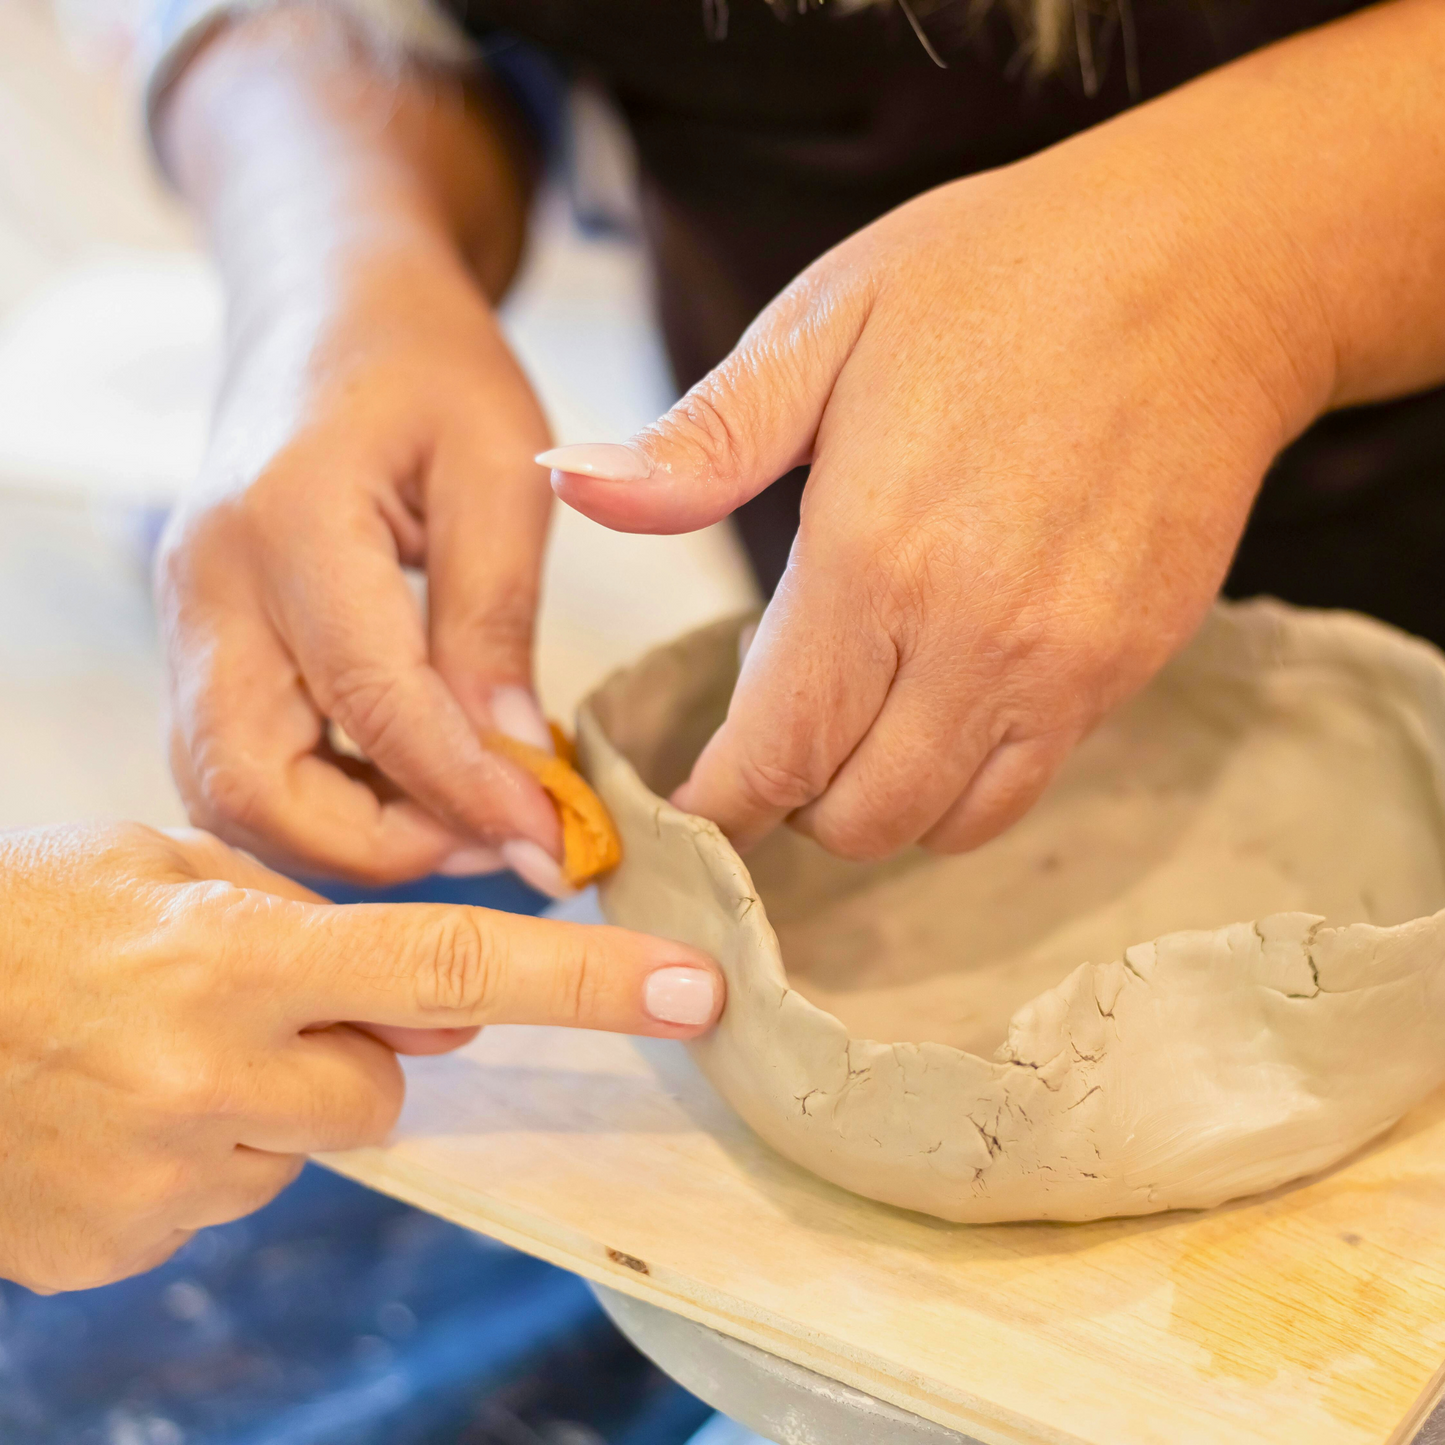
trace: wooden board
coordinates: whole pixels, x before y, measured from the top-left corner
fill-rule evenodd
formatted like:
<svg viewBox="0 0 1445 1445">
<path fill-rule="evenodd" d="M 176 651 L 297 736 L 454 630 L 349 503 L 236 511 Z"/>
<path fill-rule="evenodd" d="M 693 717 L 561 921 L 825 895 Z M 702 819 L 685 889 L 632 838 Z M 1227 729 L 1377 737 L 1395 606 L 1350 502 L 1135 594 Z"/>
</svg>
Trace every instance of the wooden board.
<svg viewBox="0 0 1445 1445">
<path fill-rule="evenodd" d="M 1445 1094 L 1434 1098 L 1348 1165 L 1306 1186 L 1216 1211 L 1094 1224 L 957 1227 L 861 1200 L 792 1167 L 755 1138 L 700 1078 L 680 1046 L 547 1029 L 494 1028 L 457 1056 L 409 1063 L 410 1100 L 392 1145 L 321 1161 L 357 1180 L 997 1445 L 1297 1445 L 1401 1445 L 1440 1389 L 1434 1377 L 1445 1356 Z"/>
</svg>

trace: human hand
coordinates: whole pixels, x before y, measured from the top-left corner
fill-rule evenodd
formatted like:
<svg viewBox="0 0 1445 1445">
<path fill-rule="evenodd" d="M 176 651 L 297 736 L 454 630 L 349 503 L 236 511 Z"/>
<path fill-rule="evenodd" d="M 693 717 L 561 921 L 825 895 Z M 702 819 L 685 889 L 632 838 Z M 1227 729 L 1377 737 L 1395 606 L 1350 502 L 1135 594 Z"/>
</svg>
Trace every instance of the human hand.
<svg viewBox="0 0 1445 1445">
<path fill-rule="evenodd" d="M 129 825 L 0 833 L 0 1275 L 41 1291 L 92 1287 L 157 1265 L 198 1229 L 240 1217 L 264 1204 L 297 1174 L 307 1153 L 376 1144 L 388 1133 L 402 1100 L 403 1080 L 392 1049 L 421 1054 L 451 1048 L 488 1023 L 543 1023 L 690 1038 L 714 1022 L 725 987 L 712 960 L 683 945 L 625 932 L 441 905 L 335 907 L 201 832 L 173 836 Z"/>
<path fill-rule="evenodd" d="M 435 871 L 475 874 L 508 865 L 545 892 L 562 893 L 556 811 L 525 771 L 482 747 L 478 731 L 491 727 L 548 750 L 552 743 L 530 690 L 532 626 L 551 495 L 532 456 L 548 439 L 540 408 L 474 282 L 442 247 L 382 247 L 348 267 L 337 295 L 324 301 L 280 283 L 235 326 L 229 370 L 202 479 L 175 518 L 163 543 L 156 583 L 169 656 L 171 765 L 194 822 L 291 870 L 383 883 Z M 424 618 L 402 571 L 424 567 L 430 592 Z M 334 751 L 327 721 L 336 722 L 365 755 L 364 763 Z"/>
<path fill-rule="evenodd" d="M 169 171 L 205 226 L 225 279 L 228 308 L 226 371 L 202 476 L 175 518 L 161 549 L 157 592 L 169 650 L 172 765 L 194 820 L 288 869 L 383 883 L 435 870 L 475 874 L 506 863 L 545 891 L 562 893 L 557 814 L 525 770 L 482 749 L 479 728 L 551 747 L 530 690 L 530 640 L 550 494 L 530 455 L 548 438 L 540 407 L 503 339 L 488 300 L 504 292 L 523 246 L 530 162 L 504 100 L 481 78 L 382 62 L 339 10 L 284 5 L 230 18 L 212 30 L 156 105 L 156 139 Z M 423 618 L 402 571 L 423 568 L 430 587 Z M 327 722 L 336 722 L 366 759 L 338 755 Z"/>
<path fill-rule="evenodd" d="M 679 532 L 713 523 L 798 464 L 812 464 L 791 562 L 747 655 L 727 717 L 674 797 L 679 806 L 714 819 L 744 849 L 785 817 L 839 856 L 874 860 L 917 840 L 942 852 L 969 849 L 999 832 L 1028 809 L 1074 744 L 1114 705 L 1143 684 L 1194 631 L 1219 587 L 1263 474 L 1280 447 L 1328 401 L 1330 348 L 1312 322 L 1309 279 L 1284 242 L 1210 171 L 1191 171 L 1182 137 L 1163 138 L 1154 131 L 1095 132 L 1019 165 L 939 188 L 885 216 L 817 261 L 763 313 L 722 364 L 630 445 L 565 448 L 544 455 L 560 497 L 595 520 L 624 531 Z"/>
</svg>

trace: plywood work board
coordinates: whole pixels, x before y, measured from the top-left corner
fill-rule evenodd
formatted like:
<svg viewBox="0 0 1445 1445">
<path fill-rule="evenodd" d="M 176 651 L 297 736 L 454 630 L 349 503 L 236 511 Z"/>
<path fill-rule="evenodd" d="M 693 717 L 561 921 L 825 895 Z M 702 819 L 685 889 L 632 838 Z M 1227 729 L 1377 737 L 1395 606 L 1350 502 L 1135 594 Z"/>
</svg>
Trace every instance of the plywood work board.
<svg viewBox="0 0 1445 1445">
<path fill-rule="evenodd" d="M 393 1143 L 321 1161 L 357 1180 L 995 1445 L 1405 1445 L 1426 1414 L 1445 1353 L 1445 1094 L 1432 1099 L 1347 1166 L 1304 1186 L 1220 1210 L 1084 1225 L 953 1226 L 857 1198 L 794 1167 L 763 1145 L 710 1090 L 679 1045 L 541 1028 L 490 1029 L 459 1055 L 409 1062 L 409 1101 Z"/>
</svg>

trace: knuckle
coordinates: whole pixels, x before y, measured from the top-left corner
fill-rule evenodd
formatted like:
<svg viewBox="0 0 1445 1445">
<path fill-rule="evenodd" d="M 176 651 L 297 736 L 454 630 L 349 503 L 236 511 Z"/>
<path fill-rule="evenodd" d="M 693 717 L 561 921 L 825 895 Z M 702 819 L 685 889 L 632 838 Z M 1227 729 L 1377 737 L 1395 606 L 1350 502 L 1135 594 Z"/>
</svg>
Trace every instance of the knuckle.
<svg viewBox="0 0 1445 1445">
<path fill-rule="evenodd" d="M 602 1015 L 608 991 L 607 984 L 610 971 L 593 942 L 585 938 L 574 940 L 559 959 L 558 987 L 559 993 L 557 1016 L 560 1022 L 583 1024 Z"/>
<path fill-rule="evenodd" d="M 405 691 L 402 680 L 396 673 L 371 665 L 361 664 L 341 670 L 319 688 L 319 701 L 324 713 L 335 721 L 370 755 L 379 755 L 387 750 L 388 740 L 405 727 Z"/>
<path fill-rule="evenodd" d="M 155 593 L 162 603 L 164 616 L 175 622 L 184 618 L 191 604 L 214 590 L 215 578 L 232 572 L 251 557 L 254 541 L 274 534 L 277 521 L 268 507 L 258 511 L 256 504 L 259 485 L 254 483 L 238 496 L 198 505 L 182 506 L 167 525 L 158 545 L 152 574 Z"/>
<path fill-rule="evenodd" d="M 857 574 L 865 579 L 865 587 L 878 621 L 886 626 L 899 626 L 918 621 L 920 612 L 928 608 L 931 600 L 946 590 L 947 581 L 967 574 L 956 547 L 925 525 L 908 525 L 867 540 L 868 555 L 856 558 Z"/>
<path fill-rule="evenodd" d="M 156 1059 L 151 1065 L 142 1086 L 154 1111 L 171 1120 L 186 1121 L 237 1117 L 243 1112 L 235 1073 L 210 1056 L 178 1053 Z"/>
<path fill-rule="evenodd" d="M 745 755 L 738 761 L 736 777 L 737 785 L 745 800 L 753 806 L 769 811 L 778 810 L 790 811 L 803 806 L 818 796 L 826 785 L 826 779 L 818 779 L 807 766 L 753 755 Z"/>
<path fill-rule="evenodd" d="M 849 862 L 872 863 L 883 861 L 901 848 L 907 840 L 898 838 L 887 826 L 889 820 L 882 818 L 876 819 L 850 812 L 841 816 L 822 818 L 814 822 L 809 831 L 816 842 L 832 855 Z"/>
<path fill-rule="evenodd" d="M 701 381 L 678 402 L 667 420 L 668 427 L 683 445 L 700 453 L 707 468 L 714 474 L 727 475 L 746 470 L 749 452 L 740 429 L 730 415 L 735 404 L 726 384 L 717 373 Z"/>
<path fill-rule="evenodd" d="M 488 1015 L 497 1006 L 505 961 L 504 947 L 498 934 L 482 925 L 469 911 L 439 921 L 428 933 L 416 973 L 418 1006 L 424 1013 L 451 1016 L 459 1013 Z"/>
<path fill-rule="evenodd" d="M 439 663 L 454 660 L 466 664 L 478 656 L 525 660 L 530 658 L 534 636 L 537 599 L 535 590 L 525 582 L 516 581 L 491 593 L 478 605 L 456 616 L 443 615 L 438 624 L 436 642 Z"/>
<path fill-rule="evenodd" d="M 231 831 L 263 832 L 272 809 L 272 785 L 262 772 L 244 763 L 222 739 L 203 744 L 194 760 L 195 789 L 188 810 L 191 821 L 224 837 Z"/>
<path fill-rule="evenodd" d="M 298 486 L 298 481 L 306 469 L 301 458 L 293 455 L 289 449 L 275 455 L 234 497 L 214 508 L 212 513 L 218 531 L 232 537 L 239 535 L 262 542 L 269 538 L 284 537 L 293 530 L 298 517 L 305 515 L 312 495 L 307 488 Z"/>
<path fill-rule="evenodd" d="M 132 822 L 102 823 L 85 829 L 82 836 L 96 861 L 104 865 L 125 865 L 134 871 L 138 855 L 154 857 L 158 860 L 168 858 L 171 852 L 170 840 L 162 833 L 148 825 Z"/>
<path fill-rule="evenodd" d="M 226 869 L 234 858 L 233 850 L 214 834 L 197 826 L 171 832 L 165 839 L 177 870 L 192 880 L 210 878 Z"/>
<path fill-rule="evenodd" d="M 968 853 L 991 839 L 1004 829 L 1005 822 L 997 816 L 997 811 L 976 806 L 970 802 L 952 812 L 920 841 L 922 848 L 940 857 Z"/>
<path fill-rule="evenodd" d="M 829 852 L 850 862 L 871 863 L 883 861 L 918 839 L 933 816 L 941 783 L 941 769 L 928 763 L 916 748 L 905 751 L 875 741 L 868 754 L 827 792 L 818 806 L 810 811 L 814 839 Z"/>
</svg>

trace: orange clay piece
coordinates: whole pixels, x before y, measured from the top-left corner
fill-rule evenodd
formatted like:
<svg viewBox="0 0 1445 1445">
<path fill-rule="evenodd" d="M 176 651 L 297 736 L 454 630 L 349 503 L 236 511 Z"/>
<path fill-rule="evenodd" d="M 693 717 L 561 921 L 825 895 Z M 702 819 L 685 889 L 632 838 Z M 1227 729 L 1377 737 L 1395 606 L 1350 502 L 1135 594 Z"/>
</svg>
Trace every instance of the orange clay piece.
<svg viewBox="0 0 1445 1445">
<path fill-rule="evenodd" d="M 605 805 L 575 768 L 575 747 L 557 724 L 550 723 L 556 756 L 492 730 L 483 734 L 483 745 L 525 768 L 552 798 L 561 822 L 563 834 L 563 873 L 571 887 L 580 888 L 621 862 L 621 841 Z"/>
</svg>

